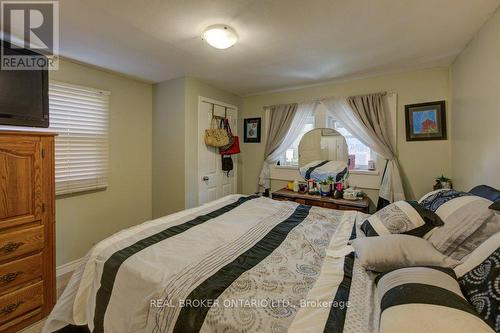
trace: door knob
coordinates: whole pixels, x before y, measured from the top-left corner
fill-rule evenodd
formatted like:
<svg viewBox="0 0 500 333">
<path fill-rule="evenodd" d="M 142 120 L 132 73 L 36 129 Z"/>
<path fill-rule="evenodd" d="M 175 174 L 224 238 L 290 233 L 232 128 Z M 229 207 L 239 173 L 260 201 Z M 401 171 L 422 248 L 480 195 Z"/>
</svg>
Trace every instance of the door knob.
<svg viewBox="0 0 500 333">
<path fill-rule="evenodd" d="M 209 181 L 209 177 L 207 176 L 205 176 L 201 179 L 204 181 Z"/>
</svg>

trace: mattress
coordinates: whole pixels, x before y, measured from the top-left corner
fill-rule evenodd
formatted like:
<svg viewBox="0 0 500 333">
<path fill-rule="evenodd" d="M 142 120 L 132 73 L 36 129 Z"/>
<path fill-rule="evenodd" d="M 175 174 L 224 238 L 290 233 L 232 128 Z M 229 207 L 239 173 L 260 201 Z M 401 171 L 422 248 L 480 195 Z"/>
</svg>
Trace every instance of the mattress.
<svg viewBox="0 0 500 333">
<path fill-rule="evenodd" d="M 53 332 L 69 325 L 86 326 L 92 332 L 343 332 L 375 332 L 377 328 L 373 278 L 357 262 L 348 241 L 360 235 L 359 224 L 367 215 L 358 212 L 332 210 L 273 200 L 261 197 L 232 195 L 202 206 L 144 223 L 122 231 L 102 241 L 92 248 L 82 261 L 46 322 L 43 332 Z"/>
</svg>

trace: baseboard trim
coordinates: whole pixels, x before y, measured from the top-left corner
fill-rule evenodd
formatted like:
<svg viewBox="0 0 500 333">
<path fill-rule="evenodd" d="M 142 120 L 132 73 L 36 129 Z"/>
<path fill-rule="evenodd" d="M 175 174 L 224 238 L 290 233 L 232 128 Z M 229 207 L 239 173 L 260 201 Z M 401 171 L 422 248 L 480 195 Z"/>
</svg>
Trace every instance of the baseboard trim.
<svg viewBox="0 0 500 333">
<path fill-rule="evenodd" d="M 80 259 L 77 259 L 57 267 L 56 270 L 56 277 L 59 277 L 66 274 L 73 272 L 80 264 L 82 260 L 82 258 L 78 258 Z"/>
</svg>

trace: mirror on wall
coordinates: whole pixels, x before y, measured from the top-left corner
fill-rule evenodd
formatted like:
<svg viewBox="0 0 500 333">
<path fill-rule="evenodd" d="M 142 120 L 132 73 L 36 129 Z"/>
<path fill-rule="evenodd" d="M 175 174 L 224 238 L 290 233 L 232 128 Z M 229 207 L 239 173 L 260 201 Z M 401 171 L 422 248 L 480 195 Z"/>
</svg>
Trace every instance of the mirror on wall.
<svg viewBox="0 0 500 333">
<path fill-rule="evenodd" d="M 326 180 L 330 177 L 337 182 L 341 180 L 347 173 L 348 169 L 348 148 L 346 140 L 340 133 L 333 129 L 329 128 L 317 128 L 305 133 L 300 142 L 298 147 L 299 159 L 299 171 L 302 177 L 307 180 L 312 179 L 318 182 Z"/>
</svg>

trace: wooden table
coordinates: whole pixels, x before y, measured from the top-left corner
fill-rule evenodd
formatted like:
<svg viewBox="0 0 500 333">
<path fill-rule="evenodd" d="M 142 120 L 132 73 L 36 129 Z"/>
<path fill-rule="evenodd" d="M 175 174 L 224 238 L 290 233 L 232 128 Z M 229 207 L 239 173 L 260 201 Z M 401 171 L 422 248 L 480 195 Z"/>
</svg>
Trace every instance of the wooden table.
<svg viewBox="0 0 500 333">
<path fill-rule="evenodd" d="M 306 193 L 302 193 L 294 192 L 285 188 L 272 193 L 272 199 L 283 201 L 293 201 L 301 204 L 341 210 L 354 210 L 366 213 L 369 213 L 369 200 L 366 196 L 359 200 L 335 199 L 331 197 L 325 197 L 318 195 L 313 195 Z"/>
</svg>

